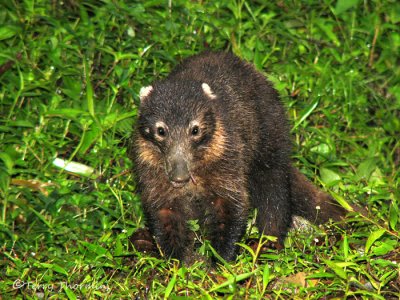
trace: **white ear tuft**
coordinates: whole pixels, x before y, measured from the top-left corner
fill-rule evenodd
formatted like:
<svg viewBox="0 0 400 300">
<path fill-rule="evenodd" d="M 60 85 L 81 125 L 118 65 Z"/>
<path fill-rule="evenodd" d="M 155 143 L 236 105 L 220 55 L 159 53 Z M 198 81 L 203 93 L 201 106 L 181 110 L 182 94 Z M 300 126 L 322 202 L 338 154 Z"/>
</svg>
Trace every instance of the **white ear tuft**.
<svg viewBox="0 0 400 300">
<path fill-rule="evenodd" d="M 205 94 L 205 95 L 211 99 L 215 99 L 217 97 L 213 92 L 210 87 L 207 83 L 202 83 L 202 87 L 203 91 Z"/>
<path fill-rule="evenodd" d="M 140 94 L 139 92 L 140 98 L 141 103 L 145 98 L 147 98 L 153 90 L 153 87 L 152 86 L 148 86 L 146 87 L 142 87 L 140 90 Z"/>
</svg>

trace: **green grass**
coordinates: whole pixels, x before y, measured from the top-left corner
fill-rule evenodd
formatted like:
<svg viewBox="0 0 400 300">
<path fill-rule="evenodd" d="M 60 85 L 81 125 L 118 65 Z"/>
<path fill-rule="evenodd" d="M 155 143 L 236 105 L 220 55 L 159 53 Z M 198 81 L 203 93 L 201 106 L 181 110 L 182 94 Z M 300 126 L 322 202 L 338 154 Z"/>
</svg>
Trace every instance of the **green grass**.
<svg viewBox="0 0 400 300">
<path fill-rule="evenodd" d="M 368 299 L 398 299 L 400 291 L 399 199 L 400 195 L 400 3 L 394 0 L 358 1 L 168 1 L 120 1 L 55 1 L 13 0 L 0 3 L 0 299 L 27 299 L 44 298 L 61 299 L 132 298 L 141 299 L 180 298 L 189 297 L 211 299 L 314 299 L 329 298 Z M 243 243 L 238 261 L 212 269 L 200 262 L 189 267 L 133 251 L 128 239 L 143 222 L 139 198 L 135 193 L 135 184 L 129 171 L 132 165 L 126 154 L 136 114 L 140 87 L 166 75 L 178 60 L 207 48 L 231 50 L 263 71 L 279 90 L 291 120 L 296 165 L 311 179 L 328 190 L 338 199 L 368 207 L 368 217 L 349 215 L 345 229 L 330 225 L 309 232 L 295 231 L 290 234 L 284 250 L 261 253 Z M 82 164 L 93 169 L 92 173 L 73 172 L 54 166 L 54 158 Z"/>
</svg>

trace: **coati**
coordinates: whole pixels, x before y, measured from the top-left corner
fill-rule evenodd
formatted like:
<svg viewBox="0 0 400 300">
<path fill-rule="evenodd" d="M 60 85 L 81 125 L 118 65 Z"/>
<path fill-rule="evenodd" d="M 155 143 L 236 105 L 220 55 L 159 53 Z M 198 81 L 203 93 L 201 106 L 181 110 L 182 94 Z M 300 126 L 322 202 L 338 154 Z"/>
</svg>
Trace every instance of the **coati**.
<svg viewBox="0 0 400 300">
<path fill-rule="evenodd" d="M 256 208 L 258 212 L 256 222 L 261 233 L 278 237 L 278 242 L 282 243 L 290 225 L 293 215 L 298 215 L 317 223 L 325 222 L 331 218 L 337 221 L 345 212 L 330 196 L 314 187 L 290 162 L 291 144 L 285 110 L 275 89 L 254 67 L 230 53 L 218 52 L 205 52 L 184 60 L 165 78 L 140 89 L 140 105 L 132 155 L 143 207 L 149 229 L 166 255 L 188 262 L 194 257 L 194 234 L 188 226 L 188 220 L 198 220 L 215 250 L 226 260 L 233 260 L 237 252 L 236 244 L 244 234 L 250 210 Z"/>
</svg>

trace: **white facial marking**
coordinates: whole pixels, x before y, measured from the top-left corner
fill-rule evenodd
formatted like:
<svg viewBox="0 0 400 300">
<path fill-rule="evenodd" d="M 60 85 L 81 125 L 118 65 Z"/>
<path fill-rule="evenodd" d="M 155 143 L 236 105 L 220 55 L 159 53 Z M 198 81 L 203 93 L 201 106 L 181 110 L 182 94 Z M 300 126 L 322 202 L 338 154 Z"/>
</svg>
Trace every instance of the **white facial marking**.
<svg viewBox="0 0 400 300">
<path fill-rule="evenodd" d="M 157 121 L 155 124 L 156 127 L 161 127 L 166 128 L 167 127 L 165 123 L 161 121 Z"/>
<path fill-rule="evenodd" d="M 200 122 L 198 120 L 194 120 L 189 123 L 189 127 L 200 126 Z"/>
</svg>

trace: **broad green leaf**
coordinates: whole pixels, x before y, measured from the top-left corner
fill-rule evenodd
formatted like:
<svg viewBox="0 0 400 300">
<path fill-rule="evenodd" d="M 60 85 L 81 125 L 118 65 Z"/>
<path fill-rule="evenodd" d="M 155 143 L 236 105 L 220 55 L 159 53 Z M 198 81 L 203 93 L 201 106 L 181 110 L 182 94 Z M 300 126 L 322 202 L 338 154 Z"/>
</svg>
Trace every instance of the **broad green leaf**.
<svg viewBox="0 0 400 300">
<path fill-rule="evenodd" d="M 58 273 L 68 276 L 68 272 L 65 269 L 58 265 L 53 263 L 40 263 L 39 266 L 45 268 L 50 269 Z"/>
<path fill-rule="evenodd" d="M 200 224 L 199 226 L 198 221 L 197 219 L 195 220 L 188 220 L 187 223 L 188 226 L 191 231 L 196 232 L 200 230 Z"/>
<path fill-rule="evenodd" d="M 397 271 L 395 267 L 390 273 L 390 271 L 383 275 L 380 279 L 379 287 L 377 288 L 383 288 L 388 283 L 393 280 L 397 280 L 395 279 L 398 278 L 399 274 L 398 273 L 398 269 Z"/>
<path fill-rule="evenodd" d="M 164 299 L 168 299 L 175 285 L 177 276 L 176 273 L 172 276 L 172 277 L 165 290 Z"/>
<path fill-rule="evenodd" d="M 111 259 L 112 259 L 112 256 L 107 249 L 99 245 L 90 243 L 85 241 L 80 241 L 80 243 L 84 245 L 88 250 L 94 253 L 95 253 L 100 256 L 105 256 Z"/>
<path fill-rule="evenodd" d="M 123 251 L 123 247 L 121 242 L 121 238 L 118 236 L 116 240 L 116 243 L 114 251 L 114 256 L 118 256 L 122 255 Z"/>
<path fill-rule="evenodd" d="M 397 266 L 396 262 L 393 262 L 385 259 L 381 259 L 377 258 L 379 259 L 375 259 L 372 261 L 371 262 L 372 265 L 377 265 L 383 268 L 387 267 L 388 266 L 394 267 Z"/>
<path fill-rule="evenodd" d="M 342 248 L 343 256 L 346 260 L 347 259 L 349 251 L 349 245 L 347 236 L 345 233 L 343 240 Z"/>
<path fill-rule="evenodd" d="M 336 5 L 334 11 L 336 15 L 339 15 L 344 12 L 351 8 L 356 7 L 359 1 L 360 0 L 338 0 L 336 3 Z"/>
<path fill-rule="evenodd" d="M 10 173 L 0 164 L 0 191 L 6 192 L 8 190 L 11 179 Z"/>
<path fill-rule="evenodd" d="M 238 243 L 238 245 L 248 251 L 250 255 L 254 258 L 255 257 L 255 253 L 253 249 L 248 245 L 244 243 Z"/>
<path fill-rule="evenodd" d="M 373 251 L 374 255 L 378 256 L 382 256 L 385 255 L 394 250 L 397 245 L 397 242 L 398 241 L 386 239 L 388 240 L 381 241 L 377 241 L 375 246 L 372 251 Z"/>
<path fill-rule="evenodd" d="M 237 275 L 236 276 L 234 275 L 229 276 L 229 278 L 224 282 L 223 283 L 212 288 L 210 291 L 211 292 L 218 290 L 225 287 L 236 283 L 246 279 L 250 277 L 255 274 L 255 271 Z"/>
<path fill-rule="evenodd" d="M 61 274 L 67 275 L 68 277 L 68 272 L 63 268 L 60 266 L 56 264 L 50 264 L 52 265 L 51 269 Z"/>
<path fill-rule="evenodd" d="M 330 24 L 324 23 L 324 19 L 320 19 L 316 21 L 316 24 L 326 35 L 335 45 L 340 45 L 340 42 L 335 33 L 335 29 L 333 25 L 334 24 Z"/>
<path fill-rule="evenodd" d="M 331 278 L 335 277 L 335 275 L 331 273 L 322 272 L 318 272 L 318 273 L 308 275 L 307 278 L 308 279 L 312 279 L 316 278 L 314 279 L 323 278 Z"/>
<path fill-rule="evenodd" d="M 365 180 L 369 180 L 371 174 L 374 170 L 376 167 L 376 158 L 369 158 L 365 160 L 358 166 L 358 167 L 356 171 L 356 180 L 360 180 L 364 179 Z"/>
<path fill-rule="evenodd" d="M 337 275 L 343 279 L 347 279 L 347 274 L 345 270 L 335 262 L 334 261 L 326 260 L 324 259 L 325 264 L 334 271 Z"/>
<path fill-rule="evenodd" d="M 65 285 L 63 285 L 63 288 L 68 297 L 69 300 L 76 300 L 77 298 L 74 292 L 69 288 Z"/>
<path fill-rule="evenodd" d="M 1 126 L 0 124 L 0 132 L 11 132 L 16 131 L 12 128 L 7 126 Z"/>
<path fill-rule="evenodd" d="M 14 163 L 13 159 L 11 157 L 8 153 L 4 152 L 0 152 L 0 160 L 3 161 L 4 165 L 9 172 L 10 172 L 13 167 Z"/>
<path fill-rule="evenodd" d="M 222 264 L 231 272 L 233 272 L 233 270 L 230 264 L 224 260 L 217 251 L 213 248 L 211 244 L 209 242 L 208 247 L 208 249 L 210 249 L 215 258 Z"/>
<path fill-rule="evenodd" d="M 372 183 L 374 187 L 379 186 L 384 186 L 388 183 L 385 182 L 384 176 L 383 176 L 381 171 L 380 168 L 376 167 L 374 171 L 371 174 L 369 178 L 369 183 Z"/>
<path fill-rule="evenodd" d="M 70 76 L 66 76 L 68 77 L 63 78 L 64 85 L 62 89 L 62 93 L 66 95 L 75 101 L 80 101 L 81 97 L 82 88 L 81 84 L 82 85 L 81 81 L 79 81 L 74 77 Z"/>
<path fill-rule="evenodd" d="M 326 143 L 322 143 L 318 145 L 311 148 L 310 151 L 316 153 L 320 154 L 324 156 L 325 156 L 329 155 L 332 151 L 331 147 L 327 144 Z"/>
<path fill-rule="evenodd" d="M 270 277 L 270 272 L 268 264 L 266 263 L 264 267 L 263 274 L 263 292 L 264 294 L 266 290 L 269 283 Z"/>
<path fill-rule="evenodd" d="M 342 267 L 340 268 L 345 268 L 353 266 L 357 266 L 357 263 L 349 261 L 348 262 L 344 261 L 337 261 L 339 262 L 335 262 L 337 266 Z"/>
<path fill-rule="evenodd" d="M 80 109 L 64 108 L 66 109 L 59 109 L 48 111 L 46 114 L 46 116 L 51 117 L 55 116 L 58 117 L 63 117 L 69 119 L 74 119 L 80 116 L 88 116 L 88 113 Z"/>
<path fill-rule="evenodd" d="M 19 27 L 11 25 L 1 25 L 0 28 L 0 40 L 3 40 L 8 39 L 12 37 L 21 31 L 21 30 Z"/>
<path fill-rule="evenodd" d="M 11 121 L 7 122 L 8 127 L 9 126 L 16 127 L 20 127 L 33 128 L 34 126 L 35 125 L 31 122 L 27 120 L 14 120 L 16 121 Z"/>
<path fill-rule="evenodd" d="M 119 122 L 125 119 L 133 117 L 137 115 L 137 111 L 135 110 L 136 111 L 127 112 L 118 114 L 117 121 L 118 122 Z"/>
<path fill-rule="evenodd" d="M 347 210 L 347 211 L 352 212 L 354 211 L 353 207 L 341 196 L 340 195 L 335 193 L 332 190 L 331 193 L 335 199 L 341 206 Z"/>
<path fill-rule="evenodd" d="M 399 209 L 397 204 L 396 201 L 393 200 L 391 203 L 389 213 L 389 220 L 390 228 L 393 230 L 397 230 L 397 226 L 399 217 Z"/>
<path fill-rule="evenodd" d="M 176 273 L 178 274 L 180 278 L 185 279 L 186 279 L 185 275 L 188 273 L 188 269 L 187 268 L 183 266 L 184 267 L 179 268 L 178 272 Z"/>
<path fill-rule="evenodd" d="M 340 175 L 333 171 L 327 168 L 321 168 L 320 171 L 321 178 L 324 183 L 329 185 L 337 181 L 341 180 L 341 179 Z"/>
<path fill-rule="evenodd" d="M 367 240 L 365 247 L 365 253 L 368 253 L 371 247 L 375 242 L 376 241 L 387 231 L 383 229 L 378 229 L 370 234 Z"/>
<path fill-rule="evenodd" d="M 91 126 L 91 130 L 87 130 L 82 137 L 83 140 L 81 141 L 79 149 L 79 153 L 83 154 L 100 138 L 102 133 L 98 126 L 93 125 L 95 126 Z"/>
</svg>

